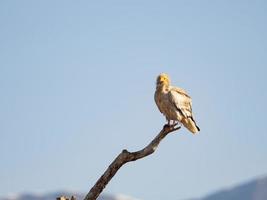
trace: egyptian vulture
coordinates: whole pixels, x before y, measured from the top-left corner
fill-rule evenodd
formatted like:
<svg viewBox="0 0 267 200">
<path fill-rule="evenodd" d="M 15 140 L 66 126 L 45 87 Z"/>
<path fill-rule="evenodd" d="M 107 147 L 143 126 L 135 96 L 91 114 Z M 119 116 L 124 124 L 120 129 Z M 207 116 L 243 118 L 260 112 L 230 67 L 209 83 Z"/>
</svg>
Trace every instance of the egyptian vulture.
<svg viewBox="0 0 267 200">
<path fill-rule="evenodd" d="M 157 77 L 156 86 L 156 90 L 154 96 L 155 101 L 158 108 L 163 115 L 165 115 L 167 122 L 168 120 L 168 125 L 170 125 L 172 120 L 174 125 L 177 121 L 181 123 L 190 131 L 194 134 L 201 130 L 198 126 L 197 126 L 192 113 L 192 102 L 191 98 L 186 92 L 186 91 L 180 88 L 176 87 L 170 85 L 170 79 L 168 75 L 164 73 L 162 73 Z"/>
</svg>

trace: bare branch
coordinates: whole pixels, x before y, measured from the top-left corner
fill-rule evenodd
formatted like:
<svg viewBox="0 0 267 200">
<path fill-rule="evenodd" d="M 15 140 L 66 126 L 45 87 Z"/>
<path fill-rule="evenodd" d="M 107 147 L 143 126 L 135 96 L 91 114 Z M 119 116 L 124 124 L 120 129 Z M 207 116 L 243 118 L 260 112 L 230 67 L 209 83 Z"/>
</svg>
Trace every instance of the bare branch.
<svg viewBox="0 0 267 200">
<path fill-rule="evenodd" d="M 158 135 L 144 148 L 142 150 L 134 152 L 130 152 L 126 150 L 123 150 L 115 159 L 110 165 L 104 173 L 98 180 L 95 184 L 91 189 L 84 199 L 85 200 L 96 200 L 97 198 L 103 190 L 108 183 L 117 172 L 120 168 L 123 165 L 128 162 L 134 161 L 142 158 L 154 153 L 162 139 L 164 139 L 166 135 L 177 130 L 181 128 L 182 127 L 176 127 L 177 123 L 173 125 L 165 125 Z"/>
</svg>

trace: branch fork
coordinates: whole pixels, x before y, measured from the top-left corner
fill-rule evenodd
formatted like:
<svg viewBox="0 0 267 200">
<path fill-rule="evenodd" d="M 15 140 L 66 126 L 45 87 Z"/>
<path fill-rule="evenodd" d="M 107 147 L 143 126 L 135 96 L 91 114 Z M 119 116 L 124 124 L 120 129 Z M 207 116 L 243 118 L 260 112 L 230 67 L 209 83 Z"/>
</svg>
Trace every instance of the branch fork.
<svg viewBox="0 0 267 200">
<path fill-rule="evenodd" d="M 158 146 L 162 139 L 163 139 L 170 133 L 180 129 L 181 127 L 176 123 L 171 125 L 168 124 L 164 125 L 163 129 L 160 132 L 147 146 L 140 150 L 135 152 L 129 152 L 128 150 L 124 149 L 114 160 L 109 166 L 102 176 L 101 176 L 95 184 L 91 189 L 84 199 L 85 200 L 96 200 L 105 187 L 112 178 L 117 172 L 120 168 L 122 166 L 128 162 L 135 161 L 139 159 L 143 158 L 155 152 Z"/>
</svg>

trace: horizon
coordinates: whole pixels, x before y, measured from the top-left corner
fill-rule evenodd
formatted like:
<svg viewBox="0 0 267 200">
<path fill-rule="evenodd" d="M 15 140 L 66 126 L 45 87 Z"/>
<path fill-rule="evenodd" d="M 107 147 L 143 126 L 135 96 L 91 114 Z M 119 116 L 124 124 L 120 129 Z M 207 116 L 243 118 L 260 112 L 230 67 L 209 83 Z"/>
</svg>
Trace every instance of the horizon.
<svg viewBox="0 0 267 200">
<path fill-rule="evenodd" d="M 35 192 L 27 191 L 22 193 L 12 194 L 8 194 L 5 196 L 0 196 L 0 200 L 2 198 L 16 198 L 22 195 L 29 195 L 38 196 L 55 195 L 59 194 L 66 195 L 66 194 L 71 195 L 79 194 L 80 195 L 85 195 L 90 191 L 77 191 L 70 189 L 58 189 L 60 190 L 53 191 L 39 192 Z M 239 188 L 240 187 L 244 186 L 251 183 L 260 181 L 265 180 L 267 179 L 267 175 L 266 174 L 261 176 L 248 180 L 238 183 L 222 188 L 215 189 L 214 191 L 211 191 L 204 195 L 199 197 L 192 197 L 188 199 L 195 199 L 206 197 L 213 194 L 221 192 L 223 192 Z M 116 194 L 106 193 L 104 192 L 99 195 L 101 196 L 111 196 L 115 197 L 120 196 L 130 197 L 135 199 L 137 198 L 133 196 L 129 196 L 126 194 Z"/>
</svg>

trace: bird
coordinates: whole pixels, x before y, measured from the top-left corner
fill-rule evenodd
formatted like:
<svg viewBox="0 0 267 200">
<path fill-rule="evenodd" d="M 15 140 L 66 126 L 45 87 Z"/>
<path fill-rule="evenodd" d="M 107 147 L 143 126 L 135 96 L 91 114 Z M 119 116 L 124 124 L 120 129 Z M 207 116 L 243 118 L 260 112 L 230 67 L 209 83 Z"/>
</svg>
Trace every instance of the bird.
<svg viewBox="0 0 267 200">
<path fill-rule="evenodd" d="M 179 122 L 191 132 L 194 134 L 200 131 L 200 129 L 197 125 L 194 119 L 192 111 L 192 100 L 191 98 L 184 89 L 177 87 L 171 85 L 171 82 L 168 74 L 164 73 L 162 73 L 157 77 L 156 82 L 156 90 L 154 95 L 154 99 L 157 106 L 160 112 L 165 116 L 169 126 L 177 124 Z M 172 121 L 174 123 L 171 123 L 171 119 Z"/>
</svg>

